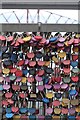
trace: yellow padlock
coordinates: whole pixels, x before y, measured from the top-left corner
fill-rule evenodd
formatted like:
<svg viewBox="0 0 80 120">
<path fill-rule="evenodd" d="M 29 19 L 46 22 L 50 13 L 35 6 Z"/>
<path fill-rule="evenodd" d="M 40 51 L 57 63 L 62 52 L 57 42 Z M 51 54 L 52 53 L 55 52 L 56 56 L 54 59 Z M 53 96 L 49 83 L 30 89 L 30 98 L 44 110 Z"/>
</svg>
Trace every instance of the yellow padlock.
<svg viewBox="0 0 80 120">
<path fill-rule="evenodd" d="M 10 69 L 6 68 L 4 68 L 3 71 L 4 74 L 9 74 L 10 73 Z"/>
<path fill-rule="evenodd" d="M 46 97 L 50 99 L 54 97 L 54 94 L 51 92 L 47 92 L 46 95 Z"/>
<path fill-rule="evenodd" d="M 66 52 L 61 52 L 59 54 L 58 52 L 58 56 L 61 58 L 64 58 L 66 56 Z"/>
<path fill-rule="evenodd" d="M 24 36 L 23 41 L 27 42 L 31 40 L 31 36 L 27 36 L 29 37 L 25 37 Z"/>
<path fill-rule="evenodd" d="M 22 78 L 21 82 L 24 83 L 26 83 L 27 78 L 26 77 L 22 77 Z"/>
</svg>

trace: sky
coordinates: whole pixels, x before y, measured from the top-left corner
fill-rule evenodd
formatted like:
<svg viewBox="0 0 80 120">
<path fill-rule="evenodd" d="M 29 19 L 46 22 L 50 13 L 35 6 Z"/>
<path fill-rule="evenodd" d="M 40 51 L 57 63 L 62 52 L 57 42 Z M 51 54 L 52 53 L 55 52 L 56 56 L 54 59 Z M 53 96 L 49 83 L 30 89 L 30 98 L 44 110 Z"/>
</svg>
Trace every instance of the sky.
<svg viewBox="0 0 80 120">
<path fill-rule="evenodd" d="M 44 18 L 48 18 L 48 17 L 50 13 L 48 12 L 50 12 L 64 16 L 69 18 L 74 19 L 78 21 L 78 10 L 51 10 L 47 9 L 49 10 L 41 10 L 40 14 L 43 16 L 40 17 L 40 21 L 45 21 L 46 19 Z M 12 9 L 12 10 L 7 9 L 9 10 L 1 9 L 0 11 L 0 15 L 2 13 L 4 13 L 5 17 L 8 18 L 10 14 L 10 12 L 14 10 L 14 12 L 15 10 L 17 15 L 20 19 L 23 14 L 23 19 L 22 17 L 23 20 L 21 21 L 26 22 L 25 20 L 27 12 L 26 14 L 26 10 L 16 10 Z M 37 22 L 37 18 L 35 16 L 36 12 L 36 10 L 30 10 L 30 13 L 33 17 L 32 18 L 34 21 L 34 17 L 35 19 L 36 23 Z M 58 15 L 56 18 L 56 14 L 54 18 L 51 16 L 49 20 L 49 22 L 53 23 L 52 22 L 54 21 L 55 22 L 57 18 L 58 20 Z M 13 19 L 15 23 L 16 22 L 17 22 L 15 19 L 15 15 L 10 18 L 10 23 Z M 63 21 L 63 17 L 60 22 L 64 23 L 62 22 L 65 20 L 67 19 L 65 17 Z M 4 21 L 2 17 L 0 17 L 0 22 Z M 31 19 L 31 16 L 29 16 L 30 17 Z"/>
<path fill-rule="evenodd" d="M 57 14 L 65 16 L 73 19 L 78 20 L 78 10 L 52 10 L 52 12 Z M 48 9 L 48 11 L 49 11 L 49 10 Z"/>
</svg>

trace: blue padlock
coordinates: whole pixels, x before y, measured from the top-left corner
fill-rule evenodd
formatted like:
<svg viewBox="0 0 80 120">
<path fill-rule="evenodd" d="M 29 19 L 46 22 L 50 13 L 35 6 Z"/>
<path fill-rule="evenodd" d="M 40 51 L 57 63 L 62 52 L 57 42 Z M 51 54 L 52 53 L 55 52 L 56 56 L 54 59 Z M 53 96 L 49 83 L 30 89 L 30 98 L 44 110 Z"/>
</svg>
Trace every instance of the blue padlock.
<svg viewBox="0 0 80 120">
<path fill-rule="evenodd" d="M 12 118 L 14 114 L 12 113 L 6 113 L 6 118 Z"/>
<path fill-rule="evenodd" d="M 3 85 L 0 85 L 0 91 L 4 90 L 3 89 Z"/>
<path fill-rule="evenodd" d="M 29 110 L 26 108 L 20 108 L 19 112 L 20 110 L 20 113 L 24 113 L 23 114 L 27 112 Z"/>
<path fill-rule="evenodd" d="M 24 75 L 27 75 L 28 71 L 27 69 L 23 69 L 22 71 Z"/>
<path fill-rule="evenodd" d="M 36 109 L 35 111 L 35 108 L 30 108 L 29 107 L 28 112 L 32 114 L 35 113 Z"/>
<path fill-rule="evenodd" d="M 13 62 L 17 62 L 17 57 L 18 59 L 17 54 L 13 53 L 11 56 L 11 61 Z"/>
<path fill-rule="evenodd" d="M 78 66 L 78 61 L 72 61 L 71 64 L 72 67 L 74 67 Z"/>
<path fill-rule="evenodd" d="M 6 108 L 6 113 L 11 113 L 12 112 L 11 108 Z"/>
<path fill-rule="evenodd" d="M 74 116 L 68 116 L 68 120 L 76 120 L 76 117 Z"/>
<path fill-rule="evenodd" d="M 29 118 L 29 120 L 36 120 L 36 116 L 34 115 L 30 115 Z"/>
<path fill-rule="evenodd" d="M 70 96 L 76 95 L 77 91 L 75 90 L 70 90 L 69 93 Z"/>
<path fill-rule="evenodd" d="M 41 100 L 45 103 L 49 103 L 49 99 L 45 98 L 44 98 Z"/>
<path fill-rule="evenodd" d="M 51 42 L 55 42 L 57 39 L 57 37 L 53 37 L 48 40 Z"/>
</svg>

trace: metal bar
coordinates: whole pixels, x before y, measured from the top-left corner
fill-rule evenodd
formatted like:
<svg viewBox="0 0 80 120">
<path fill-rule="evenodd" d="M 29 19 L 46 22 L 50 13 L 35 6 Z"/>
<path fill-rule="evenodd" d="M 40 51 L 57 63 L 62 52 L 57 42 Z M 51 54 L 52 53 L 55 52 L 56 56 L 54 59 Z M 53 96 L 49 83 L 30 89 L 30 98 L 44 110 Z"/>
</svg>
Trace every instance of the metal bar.
<svg viewBox="0 0 80 120">
<path fill-rule="evenodd" d="M 11 13 L 9 17 L 6 19 L 9 20 L 9 19 L 12 15 L 14 13 Z"/>
<path fill-rule="evenodd" d="M 78 32 L 78 27 L 79 29 L 80 24 L 42 24 L 41 27 L 41 31 L 44 32 L 59 32 L 57 31 L 64 32 Z M 38 30 L 38 24 L 0 24 L 0 28 L 2 25 L 2 31 L 5 32 L 9 32 L 7 31 L 12 32 L 29 32 L 29 31 L 33 32 L 37 32 Z"/>
<path fill-rule="evenodd" d="M 70 18 L 69 18 L 65 21 L 65 25 L 68 21 L 69 19 L 70 21 Z"/>
<path fill-rule="evenodd" d="M 40 15 L 39 14 L 40 12 L 38 8 L 37 13 L 37 23 L 38 23 L 40 19 L 39 18 Z"/>
<path fill-rule="evenodd" d="M 78 25 L 79 23 L 80 25 L 80 21 L 74 20 L 72 23 L 73 25 L 75 21 L 77 21 L 75 22 L 79 22 Z"/>
<path fill-rule="evenodd" d="M 47 12 L 58 16 L 62 16 L 61 15 L 48 11 L 46 11 Z"/>
<path fill-rule="evenodd" d="M 71 0 L 69 0 L 71 1 L 67 0 L 67 2 L 62 1 L 64 0 L 59 1 L 53 0 L 55 1 L 51 0 L 48 1 L 48 0 L 43 1 L 45 0 L 40 1 L 36 0 L 35 2 L 35 0 L 33 1 L 25 0 L 27 1 L 23 0 L 24 1 L 18 0 L 2 0 L 4 1 L 1 0 L 0 3 L 0 8 L 5 9 L 69 9 L 67 10 L 71 9 L 75 10 L 80 8 L 78 6 L 79 0 L 73 0 L 75 1 Z"/>
<path fill-rule="evenodd" d="M 60 16 L 61 18 L 61 15 L 53 13 L 54 12 L 45 11 L 51 14 L 49 15 L 53 15 L 54 19 L 55 19 L 54 15 Z M 49 16 L 47 19 L 48 19 L 51 17 Z M 56 23 L 57 25 L 57 20 Z M 45 23 L 47 23 L 46 21 Z M 48 21 L 49 20 L 47 20 L 47 21 Z"/>
<path fill-rule="evenodd" d="M 14 10 L 13 12 L 19 23 L 20 23 L 20 21 L 18 17 L 15 12 Z"/>
<path fill-rule="evenodd" d="M 50 13 L 46 21 L 44 22 L 47 23 L 49 19 L 52 14 L 53 13 Z"/>
<path fill-rule="evenodd" d="M 6 21 L 8 23 L 9 23 L 7 19 L 6 18 L 2 12 L 2 15 Z"/>
<path fill-rule="evenodd" d="M 62 16 L 60 16 L 56 22 L 57 24 L 59 20 L 60 20 Z"/>
<path fill-rule="evenodd" d="M 29 21 L 29 10 L 27 8 L 27 24 Z"/>
</svg>

